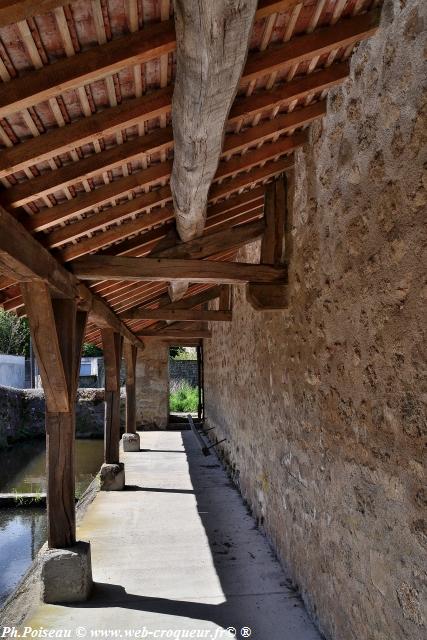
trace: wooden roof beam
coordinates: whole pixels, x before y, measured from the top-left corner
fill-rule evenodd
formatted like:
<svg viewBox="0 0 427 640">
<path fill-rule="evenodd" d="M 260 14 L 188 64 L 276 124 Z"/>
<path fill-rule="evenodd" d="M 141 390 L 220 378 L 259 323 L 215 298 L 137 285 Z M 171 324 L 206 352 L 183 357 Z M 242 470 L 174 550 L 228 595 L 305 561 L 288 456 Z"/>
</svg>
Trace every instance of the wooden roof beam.
<svg viewBox="0 0 427 640">
<path fill-rule="evenodd" d="M 0 177 L 4 177 L 14 172 L 27 168 L 56 156 L 73 150 L 78 147 L 102 137 L 115 132 L 119 129 L 125 129 L 134 125 L 166 114 L 170 112 L 172 95 L 172 87 L 166 87 L 150 94 L 124 101 L 120 105 L 103 110 L 94 114 L 90 117 L 80 119 L 65 126 L 53 129 L 36 138 L 32 138 L 7 149 L 2 149 L 0 156 Z M 143 139 L 139 138 L 141 146 L 141 152 L 145 153 Z"/>
<path fill-rule="evenodd" d="M 226 120 L 237 90 L 247 54 L 251 30 L 258 0 L 248 0 L 244 3 L 228 0 L 188 0 L 184 3 L 175 2 L 175 17 L 177 48 L 177 66 L 172 109 L 172 119 L 174 134 L 174 160 L 171 178 L 171 187 L 178 233 L 184 242 L 201 234 L 205 224 L 209 188 L 216 172 L 221 152 Z"/>
<path fill-rule="evenodd" d="M 173 325 L 168 328 L 157 330 L 143 329 L 137 332 L 137 335 L 141 337 L 144 341 L 148 339 L 167 339 L 169 340 L 174 339 L 181 340 L 179 339 L 189 340 L 207 338 L 211 338 L 211 331 L 206 328 L 202 328 L 198 327 L 196 322 L 196 328 L 177 326 Z M 181 323 L 175 323 L 178 325 Z"/>
<path fill-rule="evenodd" d="M 122 196 L 143 185 L 150 186 L 170 175 L 170 162 L 154 165 L 144 170 L 119 179 L 104 185 L 90 192 L 83 193 L 63 203 L 46 209 L 39 213 L 25 218 L 25 226 L 32 231 L 41 231 L 57 225 L 109 202 L 112 198 Z M 47 245 L 51 248 L 67 242 L 98 228 L 153 207 L 165 205 L 172 198 L 171 189 L 167 186 L 142 195 L 134 199 L 93 215 L 92 226 L 89 218 L 52 232 L 46 240 Z M 291 152 L 306 142 L 305 132 L 282 138 L 274 142 L 267 142 L 260 147 L 247 152 L 243 158 L 239 156 L 228 161 L 221 161 L 214 178 L 214 182 L 245 171 L 274 158 Z"/>
<path fill-rule="evenodd" d="M 50 171 L 42 175 L 15 185 L 2 192 L 2 201 L 5 206 L 17 207 L 28 203 L 37 198 L 53 193 L 84 179 L 88 179 L 104 171 L 110 170 L 134 159 L 144 153 L 148 155 L 173 147 L 172 129 L 170 127 L 163 129 L 159 129 L 147 135 L 129 140 L 122 144 L 93 155 L 54 171 Z M 270 138 L 294 129 L 305 126 L 324 115 L 326 111 L 326 101 L 323 100 L 267 120 L 256 127 L 249 127 L 244 131 L 226 136 L 223 147 L 222 156 L 238 152 L 252 144 L 257 144 Z M 167 173 L 163 174 L 161 168 L 154 169 L 150 167 L 151 171 L 138 173 L 141 183 L 146 185 L 152 175 L 154 179 L 159 180 L 170 175 L 169 165 L 164 165 Z"/>
<path fill-rule="evenodd" d="M 71 150 L 78 146 L 119 129 L 168 113 L 171 107 L 172 91 L 170 86 L 146 96 L 125 101 L 116 107 L 105 110 L 89 118 L 84 118 L 64 127 L 50 131 L 39 138 L 32 139 L 7 149 L 3 149 L 0 160 L 0 177 L 4 177 L 13 172 L 26 168 L 54 156 Z M 293 63 L 299 58 L 308 59 L 321 52 L 339 48 L 368 37 L 375 32 L 379 19 L 379 9 L 371 12 L 340 21 L 334 25 L 294 39 L 289 42 L 249 56 L 247 69 L 243 75 L 242 84 L 247 83 L 252 76 L 263 77 L 282 67 Z M 293 101 L 286 92 L 296 92 L 298 86 L 304 95 L 338 84 L 348 73 L 348 67 L 346 63 L 336 65 L 303 78 L 286 83 L 278 90 L 274 90 L 272 94 L 277 96 L 277 91 L 284 90 L 283 101 Z M 5 94 L 4 100 L 9 104 L 13 84 L 20 79 L 3 84 L 2 90 Z M 232 120 L 236 117 L 242 117 L 237 113 L 243 100 L 239 99 L 233 107 L 230 115 Z M 50 72 L 58 62 L 46 68 L 41 69 L 39 73 Z M 72 57 L 60 62 L 68 60 L 71 65 L 76 66 L 76 57 Z M 298 47 L 292 52 L 294 41 L 298 41 Z M 251 97 L 256 103 L 258 99 L 257 94 Z M 264 100 L 269 92 L 264 92 Z M 138 31 L 135 36 L 141 37 Z"/>
<path fill-rule="evenodd" d="M 179 301 L 171 302 L 167 295 L 163 300 L 158 300 L 159 306 L 170 311 L 189 310 L 200 305 L 219 297 L 221 293 L 221 286 L 213 286 L 206 290 L 183 298 Z M 148 309 L 141 307 L 125 311 L 121 316 L 124 319 L 134 320 L 143 318 L 142 314 Z"/>
<path fill-rule="evenodd" d="M 52 11 L 57 8 L 70 4 L 70 0 L 0 0 L 0 27 L 15 23 L 26 19 L 35 15 L 43 14 Z"/>
<path fill-rule="evenodd" d="M 46 283 L 56 296 L 76 299 L 81 307 L 89 310 L 92 318 L 101 326 L 109 326 L 122 334 L 127 340 L 140 347 L 142 346 L 140 342 L 111 309 L 99 298 L 93 295 L 87 287 L 83 285 L 68 271 L 45 249 L 9 213 L 0 206 L 0 270 L 8 276 L 20 282 L 26 282 L 41 281 Z"/>
<path fill-rule="evenodd" d="M 280 267 L 264 265 L 222 262 L 218 261 L 159 258 L 116 257 L 92 255 L 75 261 L 72 265 L 72 271 L 79 279 L 92 280 L 147 281 L 151 282 L 176 280 L 206 283 L 241 284 L 252 282 L 262 283 L 279 282 L 286 282 L 287 270 L 285 266 Z"/>
<path fill-rule="evenodd" d="M 138 319 L 149 320 L 153 320 L 189 322 L 199 321 L 204 322 L 230 322 L 232 319 L 232 311 L 202 310 L 193 309 L 185 310 L 176 310 L 164 308 L 160 308 L 156 309 L 139 309 Z"/>
<path fill-rule="evenodd" d="M 243 85 L 271 73 L 277 72 L 284 68 L 323 54 L 328 53 L 333 49 L 349 46 L 374 35 L 378 27 L 382 8 L 376 8 L 369 12 L 341 20 L 334 25 L 317 29 L 310 33 L 294 37 L 290 40 L 280 45 L 273 45 L 265 50 L 251 54 L 243 71 L 241 83 Z"/>
<path fill-rule="evenodd" d="M 142 186 L 150 187 L 159 183 L 161 179 L 166 179 L 170 175 L 171 163 L 166 162 L 150 166 L 146 169 L 112 181 L 88 192 L 83 192 L 72 199 L 51 207 L 47 207 L 40 212 L 30 216 L 26 215 L 23 221 L 26 227 L 32 231 L 42 231 L 67 221 L 81 214 L 89 212 L 94 208 L 108 204 L 113 199 L 122 197 Z M 156 206 L 161 206 L 171 199 L 170 191 L 168 186 L 158 190 L 145 193 L 131 201 L 125 203 L 130 211 L 127 215 Z M 100 221 L 103 216 L 108 220 L 112 212 L 108 209 L 97 214 Z M 116 221 L 120 220 L 122 216 L 122 210 L 118 208 Z M 70 227 L 67 232 L 73 237 L 72 231 Z M 109 222 L 105 222 L 97 226 L 104 226 Z"/>
<path fill-rule="evenodd" d="M 0 118 L 5 118 L 16 112 L 30 107 L 54 97 L 61 93 L 74 89 L 118 72 L 129 66 L 145 63 L 175 50 L 175 37 L 173 21 L 168 20 L 145 26 L 144 30 L 135 32 L 89 49 L 74 56 L 64 58 L 43 68 L 34 70 L 0 86 Z"/>
<path fill-rule="evenodd" d="M 87 118 L 76 121 L 66 126 L 51 130 L 39 137 L 30 139 L 12 147 L 2 150 L 0 157 L 0 177 L 4 177 L 12 173 L 29 167 L 53 157 L 70 151 L 79 146 L 116 131 L 169 113 L 171 108 L 172 88 L 166 87 L 146 96 L 127 100 L 118 106 L 106 109 Z M 230 111 L 229 122 L 234 122 L 245 116 L 250 116 L 260 112 L 289 104 L 314 93 L 319 93 L 339 84 L 346 78 L 349 72 L 348 62 L 343 62 L 282 84 L 278 88 L 268 91 L 264 90 L 243 98 L 237 98 Z M 158 141 L 150 135 L 139 139 L 142 153 L 150 154 L 153 141 L 153 150 L 157 149 Z M 17 189 L 18 197 L 28 197 L 26 192 L 21 196 L 20 189 L 25 190 L 20 184 L 8 189 L 12 192 Z M 58 176 L 60 186 L 62 168 L 52 173 Z M 47 189 L 52 182 L 46 187 L 43 181 L 41 189 Z M 43 177 L 48 181 L 49 172 Z M 10 202 L 14 201 L 14 196 L 10 196 Z M 42 179 L 35 177 L 31 182 Z M 170 134 L 170 130 L 166 130 L 166 135 Z"/>
<path fill-rule="evenodd" d="M 134 234 L 136 234 L 147 228 L 146 222 L 144 221 L 145 215 L 135 220 L 123 223 L 119 226 L 109 229 L 100 234 L 82 240 L 75 245 L 65 248 L 60 251 L 61 260 L 66 261 L 74 260 L 77 257 L 96 250 Z M 260 167 L 255 169 L 248 173 L 244 173 L 235 178 L 226 180 L 220 184 L 214 186 L 211 190 L 211 200 L 214 202 L 231 194 L 252 185 L 254 185 L 291 168 L 293 165 L 293 160 L 285 157 L 276 161 L 271 161 Z M 166 207 L 165 209 L 158 213 L 159 216 L 164 215 L 164 221 L 173 219 L 173 213 L 171 209 Z"/>
<path fill-rule="evenodd" d="M 53 11 L 57 8 L 65 6 L 70 4 L 70 0 L 0 0 L 0 27 L 1 27 L 38 15 Z M 285 12 L 302 1 L 300 0 L 259 0 L 257 10 L 255 16 L 256 20 L 264 18 L 274 13 Z"/>
<path fill-rule="evenodd" d="M 238 228 L 247 227 L 249 223 L 263 224 L 259 220 L 263 213 L 263 205 L 257 207 L 257 208 L 242 212 L 237 215 L 233 214 L 236 210 L 234 208 L 232 218 L 224 220 L 221 224 L 217 224 L 209 230 L 211 234 L 220 230 L 222 231 L 229 230 L 236 225 L 242 225 Z M 135 285 L 127 283 L 121 285 L 116 282 L 108 282 L 104 281 L 92 289 L 103 294 L 107 299 L 109 303 L 115 303 L 121 298 L 128 303 L 127 292 L 135 293 Z M 153 234 L 151 231 L 150 234 L 143 234 L 139 241 L 139 246 L 129 253 L 125 254 L 135 257 L 143 257 L 151 255 L 151 250 L 154 249 L 152 240 L 145 245 L 143 237 Z M 104 255 L 123 255 L 120 251 L 114 252 L 110 251 L 110 253 L 104 253 Z M 254 227 L 251 232 L 247 230 L 250 233 L 259 234 Z M 156 232 L 161 233 L 163 229 L 159 228 Z M 208 231 L 208 225 L 205 229 Z M 236 244 L 232 242 L 233 246 Z"/>
<path fill-rule="evenodd" d="M 213 40 L 201 37 L 201 25 L 211 33 L 215 24 L 215 10 L 225 11 L 222 3 L 206 4 L 195 2 L 193 11 L 181 13 L 178 8 L 176 17 L 178 46 L 177 50 L 178 68 L 174 94 L 173 123 L 175 138 L 175 156 L 171 180 L 171 186 L 178 231 L 183 240 L 200 235 L 205 223 L 208 192 L 215 173 L 220 155 L 226 117 L 237 85 L 236 74 L 241 72 L 241 64 L 246 53 L 248 33 L 236 20 L 227 26 L 224 37 Z M 244 85 L 264 75 L 274 73 L 315 56 L 320 56 L 333 48 L 347 46 L 370 36 L 376 31 L 379 21 L 380 10 L 370 12 L 303 36 L 297 37 L 288 42 L 251 55 L 244 69 L 240 83 Z M 206 67 L 200 73 L 200 61 L 191 53 L 199 46 L 205 46 L 203 60 Z M 234 73 L 223 63 L 230 58 L 236 61 L 231 66 Z M 232 31 L 238 27 L 240 38 Z M 225 35 L 231 36 L 233 40 L 226 40 Z M 228 45 L 228 55 L 223 54 Z M 210 73 L 210 68 L 215 69 L 215 73 Z"/>
<path fill-rule="evenodd" d="M 210 230 L 215 225 L 217 220 L 220 224 L 228 219 L 234 224 L 234 220 L 235 214 L 238 215 L 256 208 L 263 204 L 264 198 L 264 187 L 257 187 L 238 195 L 234 195 L 220 203 L 215 204 L 208 207 L 206 230 Z M 159 241 L 173 228 L 173 224 L 170 223 L 149 232 L 121 242 L 100 252 L 101 254 L 110 255 L 133 255 L 137 256 L 140 249 L 155 240 Z"/>
<path fill-rule="evenodd" d="M 145 155 L 150 155 L 173 148 L 172 127 L 167 127 L 163 129 L 157 129 L 146 135 L 128 140 L 121 144 L 71 163 L 56 170 L 47 172 L 33 178 L 16 184 L 6 190 L 2 194 L 2 201 L 5 206 L 16 208 L 24 205 L 34 200 L 60 191 L 65 188 L 80 182 L 84 179 L 90 179 L 106 171 L 110 171 Z"/>
<path fill-rule="evenodd" d="M 265 228 L 265 223 L 259 220 L 239 226 L 196 238 L 185 243 L 179 243 L 172 247 L 149 253 L 151 257 L 171 258 L 180 259 L 204 259 L 217 253 L 234 248 L 239 248 L 245 244 L 252 242 L 263 235 Z"/>
</svg>

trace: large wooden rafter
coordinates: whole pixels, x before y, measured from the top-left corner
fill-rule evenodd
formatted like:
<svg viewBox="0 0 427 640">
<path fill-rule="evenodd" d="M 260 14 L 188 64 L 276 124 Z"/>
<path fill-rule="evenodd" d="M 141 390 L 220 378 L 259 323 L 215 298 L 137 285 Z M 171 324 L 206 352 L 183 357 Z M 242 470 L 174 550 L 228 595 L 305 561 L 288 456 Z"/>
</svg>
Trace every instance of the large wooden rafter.
<svg viewBox="0 0 427 640">
<path fill-rule="evenodd" d="M 177 35 L 177 70 L 173 101 L 172 118 L 175 143 L 174 163 L 171 179 L 171 186 L 178 232 L 183 240 L 189 240 L 201 234 L 204 228 L 209 189 L 218 166 L 227 117 L 236 93 L 248 50 L 250 33 L 258 0 L 215 0 L 176 0 L 175 5 L 175 19 Z"/>
</svg>

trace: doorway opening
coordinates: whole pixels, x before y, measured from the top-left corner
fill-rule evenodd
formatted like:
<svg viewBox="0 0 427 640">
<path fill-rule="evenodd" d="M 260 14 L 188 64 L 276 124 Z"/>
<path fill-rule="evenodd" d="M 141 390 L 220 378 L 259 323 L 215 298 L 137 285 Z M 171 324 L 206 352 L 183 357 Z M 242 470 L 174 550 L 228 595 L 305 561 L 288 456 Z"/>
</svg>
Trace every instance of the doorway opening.
<svg viewBox="0 0 427 640">
<path fill-rule="evenodd" d="M 169 426 L 177 425 L 181 425 L 188 422 L 187 415 L 191 414 L 194 420 L 203 421 L 204 415 L 203 370 L 203 349 L 202 345 L 192 346 L 171 346 L 169 350 Z"/>
</svg>

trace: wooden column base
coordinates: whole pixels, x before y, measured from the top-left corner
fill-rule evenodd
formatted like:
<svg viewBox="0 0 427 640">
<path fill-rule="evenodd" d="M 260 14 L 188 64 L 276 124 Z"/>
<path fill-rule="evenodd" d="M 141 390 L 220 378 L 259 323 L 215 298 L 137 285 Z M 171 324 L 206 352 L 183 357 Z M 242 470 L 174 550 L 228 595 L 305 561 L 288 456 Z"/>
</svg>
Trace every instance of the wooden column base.
<svg viewBox="0 0 427 640">
<path fill-rule="evenodd" d="M 288 284 L 267 284 L 249 283 L 246 288 L 246 300 L 255 310 L 282 310 L 288 307 Z"/>
</svg>

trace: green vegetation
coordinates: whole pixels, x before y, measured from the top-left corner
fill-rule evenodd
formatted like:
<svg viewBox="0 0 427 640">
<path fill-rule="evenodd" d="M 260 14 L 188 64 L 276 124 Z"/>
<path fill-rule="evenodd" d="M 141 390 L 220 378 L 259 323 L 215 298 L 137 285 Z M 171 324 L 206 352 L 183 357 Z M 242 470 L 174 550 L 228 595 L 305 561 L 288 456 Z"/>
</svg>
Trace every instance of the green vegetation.
<svg viewBox="0 0 427 640">
<path fill-rule="evenodd" d="M 174 389 L 171 389 L 170 398 L 170 411 L 175 412 L 188 412 L 192 413 L 197 411 L 198 407 L 198 391 L 197 387 L 191 387 L 187 382 L 183 382 L 176 385 Z"/>
<path fill-rule="evenodd" d="M 0 353 L 4 354 L 13 355 L 24 356 L 28 357 L 30 348 L 30 333 L 27 318 L 20 318 L 14 313 L 0 309 Z"/>
<path fill-rule="evenodd" d="M 185 351 L 183 347 L 178 346 L 176 347 L 170 347 L 169 352 L 170 357 L 174 359 L 178 359 L 179 355 L 183 353 Z"/>
<path fill-rule="evenodd" d="M 83 345 L 82 352 L 82 356 L 87 357 L 100 357 L 103 355 L 103 351 L 99 347 L 92 343 L 86 343 L 86 341 Z"/>
<path fill-rule="evenodd" d="M 193 347 L 189 347 L 185 348 L 181 348 L 184 350 L 178 354 L 176 355 L 174 359 L 177 360 L 197 360 L 197 356 L 196 349 Z"/>
</svg>

